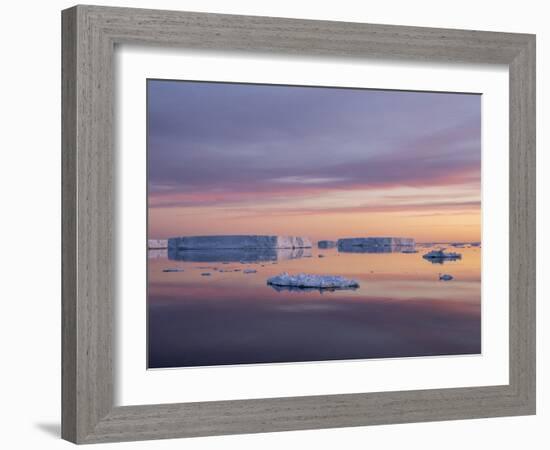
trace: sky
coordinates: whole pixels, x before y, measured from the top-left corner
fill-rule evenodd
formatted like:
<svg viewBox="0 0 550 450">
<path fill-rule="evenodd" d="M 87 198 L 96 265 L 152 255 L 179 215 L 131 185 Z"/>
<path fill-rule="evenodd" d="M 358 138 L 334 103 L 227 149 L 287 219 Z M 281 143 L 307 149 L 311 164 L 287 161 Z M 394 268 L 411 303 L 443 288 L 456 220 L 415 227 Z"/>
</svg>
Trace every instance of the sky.
<svg viewBox="0 0 550 450">
<path fill-rule="evenodd" d="M 261 234 L 309 236 L 312 240 L 368 236 L 395 236 L 415 238 L 418 242 L 479 241 L 481 230 L 481 95 L 466 94 L 218 83 L 160 80 L 148 80 L 148 238 L 217 234 Z"/>
</svg>

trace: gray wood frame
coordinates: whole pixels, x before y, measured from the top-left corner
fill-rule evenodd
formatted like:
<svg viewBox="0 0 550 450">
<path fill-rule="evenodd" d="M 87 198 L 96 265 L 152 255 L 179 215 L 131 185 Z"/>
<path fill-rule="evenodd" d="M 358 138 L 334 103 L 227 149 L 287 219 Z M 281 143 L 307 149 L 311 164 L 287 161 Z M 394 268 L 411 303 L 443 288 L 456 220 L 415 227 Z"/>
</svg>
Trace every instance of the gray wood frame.
<svg viewBox="0 0 550 450">
<path fill-rule="evenodd" d="M 86 443 L 260 432 L 534 414 L 535 410 L 535 35 L 242 16 L 90 6 L 76 6 L 62 12 L 62 205 L 63 209 L 62 288 L 62 437 L 76 443 Z M 509 65 L 510 88 L 510 384 L 499 386 L 228 401 L 114 407 L 112 358 L 114 295 L 113 226 L 114 207 L 113 80 L 113 46 L 120 43 L 134 43 L 204 49 L 360 58 L 371 57 Z"/>
</svg>

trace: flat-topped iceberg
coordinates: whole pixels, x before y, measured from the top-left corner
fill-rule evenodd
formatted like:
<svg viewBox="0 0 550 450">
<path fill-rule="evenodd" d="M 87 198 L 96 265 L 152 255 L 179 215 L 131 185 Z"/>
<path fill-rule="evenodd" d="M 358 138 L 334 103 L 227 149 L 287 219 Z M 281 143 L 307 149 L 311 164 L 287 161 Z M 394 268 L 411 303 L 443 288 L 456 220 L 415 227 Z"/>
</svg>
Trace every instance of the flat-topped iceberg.
<svg viewBox="0 0 550 450">
<path fill-rule="evenodd" d="M 312 248 L 311 242 L 308 237 L 290 236 L 260 235 L 210 235 L 208 236 L 197 236 L 175 237 L 168 239 L 168 248 L 180 250 L 211 250 L 234 249 L 287 249 Z"/>
<path fill-rule="evenodd" d="M 176 237 L 168 239 L 168 259 L 187 261 L 206 262 L 220 261 L 225 262 L 253 262 L 285 260 L 311 256 L 311 242 L 307 237 L 287 236 L 247 235 L 211 235 L 207 236 Z"/>
<path fill-rule="evenodd" d="M 415 246 L 415 240 L 411 238 L 393 237 L 358 237 L 356 238 L 343 238 L 338 240 L 338 246 L 348 246 L 371 247 L 377 246 L 381 247 L 388 246 Z"/>
<path fill-rule="evenodd" d="M 287 287 L 302 288 L 306 289 L 310 288 L 325 289 L 339 289 L 358 288 L 359 284 L 357 281 L 340 276 L 332 275 L 327 275 L 305 274 L 301 273 L 296 275 L 291 275 L 285 272 L 266 280 L 268 285 L 283 287 Z"/>
<path fill-rule="evenodd" d="M 337 244 L 339 252 L 364 253 L 388 253 L 402 250 L 408 248 L 414 248 L 416 244 L 414 239 L 410 238 L 394 237 L 359 237 L 355 238 L 343 238 L 338 240 Z"/>
</svg>

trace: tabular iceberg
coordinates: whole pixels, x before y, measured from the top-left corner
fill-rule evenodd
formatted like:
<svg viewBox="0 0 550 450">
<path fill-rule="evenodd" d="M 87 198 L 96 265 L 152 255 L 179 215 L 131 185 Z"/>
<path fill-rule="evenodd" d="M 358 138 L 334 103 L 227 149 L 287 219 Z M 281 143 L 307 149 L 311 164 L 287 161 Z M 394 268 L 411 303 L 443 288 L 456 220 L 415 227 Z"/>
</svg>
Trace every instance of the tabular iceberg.
<svg viewBox="0 0 550 450">
<path fill-rule="evenodd" d="M 416 244 L 414 239 L 410 238 L 394 237 L 359 237 L 357 238 L 345 238 L 339 239 L 337 243 L 339 251 L 343 252 L 366 253 L 382 253 L 398 251 L 408 248 L 414 248 Z"/>
<path fill-rule="evenodd" d="M 217 250 L 224 249 L 286 249 L 309 248 L 313 247 L 308 237 L 288 236 L 250 235 L 211 235 L 209 236 L 200 236 L 176 237 L 168 239 L 168 248 L 180 250 L 199 250 L 213 249 Z"/>
<path fill-rule="evenodd" d="M 305 288 L 334 289 L 356 288 L 360 287 L 357 281 L 340 276 L 328 275 L 302 274 L 292 275 L 285 272 L 278 275 L 267 280 L 268 285 L 288 287 Z"/>
<path fill-rule="evenodd" d="M 168 239 L 168 255 L 169 259 L 188 261 L 211 262 L 215 261 L 230 262 L 240 261 L 245 262 L 273 261 L 311 256 L 311 242 L 307 237 L 284 236 L 249 235 L 213 235 L 209 236 L 176 237 Z"/>
</svg>

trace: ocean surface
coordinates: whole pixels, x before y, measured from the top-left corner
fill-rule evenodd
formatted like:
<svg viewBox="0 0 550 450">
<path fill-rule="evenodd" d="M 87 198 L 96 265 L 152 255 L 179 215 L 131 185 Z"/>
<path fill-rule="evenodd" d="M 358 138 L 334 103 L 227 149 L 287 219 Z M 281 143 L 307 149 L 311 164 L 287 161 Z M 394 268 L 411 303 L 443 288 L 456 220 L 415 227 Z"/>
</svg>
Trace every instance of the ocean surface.
<svg viewBox="0 0 550 450">
<path fill-rule="evenodd" d="M 190 252 L 170 255 L 164 250 L 149 250 L 148 258 L 148 367 L 156 368 L 266 363 L 475 354 L 481 353 L 481 247 L 457 248 L 439 245 L 417 245 L 418 253 L 346 253 L 333 249 L 318 249 L 278 252 L 261 255 L 259 260 L 249 253 L 245 255 L 219 252 Z M 266 279 L 283 272 L 340 275 L 357 280 L 361 286 L 357 289 L 329 291 L 276 289 L 266 284 Z M 433 263 L 421 257 L 431 249 L 442 247 L 461 253 L 462 260 Z M 455 279 L 449 281 L 439 281 L 439 273 L 451 274 Z M 178 269 L 178 272 L 164 272 L 165 269 Z"/>
</svg>

